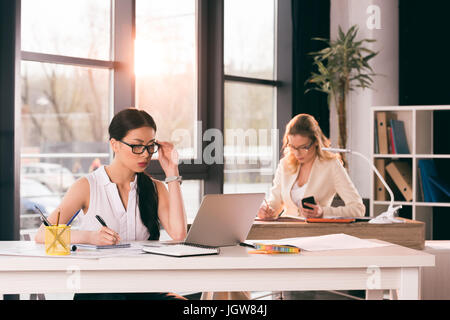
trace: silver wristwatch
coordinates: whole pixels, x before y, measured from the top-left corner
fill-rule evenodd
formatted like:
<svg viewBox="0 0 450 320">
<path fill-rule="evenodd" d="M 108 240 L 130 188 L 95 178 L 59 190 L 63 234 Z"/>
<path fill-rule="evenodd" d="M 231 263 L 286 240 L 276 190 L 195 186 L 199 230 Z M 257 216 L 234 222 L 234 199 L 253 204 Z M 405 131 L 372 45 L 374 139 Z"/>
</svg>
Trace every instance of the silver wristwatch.
<svg viewBox="0 0 450 320">
<path fill-rule="evenodd" d="M 165 177 L 167 178 L 163 181 L 167 184 L 171 182 L 178 181 L 179 181 L 181 186 L 182 182 L 182 176 L 171 176 L 169 177 Z"/>
</svg>

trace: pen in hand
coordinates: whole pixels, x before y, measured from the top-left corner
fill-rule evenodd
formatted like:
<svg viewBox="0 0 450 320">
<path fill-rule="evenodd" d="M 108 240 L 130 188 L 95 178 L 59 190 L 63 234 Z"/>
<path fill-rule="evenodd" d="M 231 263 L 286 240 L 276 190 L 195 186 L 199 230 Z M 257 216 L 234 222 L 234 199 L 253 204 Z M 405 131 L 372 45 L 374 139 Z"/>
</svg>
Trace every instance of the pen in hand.
<svg viewBox="0 0 450 320">
<path fill-rule="evenodd" d="M 107 227 L 107 226 L 103 219 L 98 215 L 95 216 L 95 217 L 103 227 Z"/>
<path fill-rule="evenodd" d="M 264 197 L 264 201 L 266 206 L 266 212 L 270 211 L 268 210 L 273 210 L 270 206 L 265 198 Z M 275 217 L 265 218 L 263 219 L 268 220 L 274 220 L 278 219 L 283 211 L 280 214 Z"/>
<path fill-rule="evenodd" d="M 95 217 L 102 226 L 108 228 L 107 225 L 103 219 L 98 215 L 95 216 Z M 119 240 L 119 236 L 117 235 L 118 236 L 113 235 L 114 238 L 115 236 L 116 240 L 115 242 L 117 242 L 118 244 Z M 114 234 L 117 234 L 114 232 L 113 230 Z"/>
</svg>

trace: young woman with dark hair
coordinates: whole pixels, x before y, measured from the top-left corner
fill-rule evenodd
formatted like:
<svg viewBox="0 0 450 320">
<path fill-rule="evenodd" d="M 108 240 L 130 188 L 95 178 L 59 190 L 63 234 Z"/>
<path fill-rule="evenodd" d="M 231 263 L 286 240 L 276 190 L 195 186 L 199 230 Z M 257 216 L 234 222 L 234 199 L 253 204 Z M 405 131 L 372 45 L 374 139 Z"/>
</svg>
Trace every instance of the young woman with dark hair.
<svg viewBox="0 0 450 320">
<path fill-rule="evenodd" d="M 144 111 L 130 108 L 117 113 L 112 120 L 109 127 L 110 145 L 114 153 L 114 159 L 109 165 L 100 167 L 93 172 L 75 182 L 67 192 L 60 205 L 48 218 L 50 223 L 56 223 L 58 212 L 60 210 L 60 223 L 64 224 L 80 209 L 81 224 L 79 230 L 71 230 L 71 243 L 109 245 L 132 241 L 151 240 L 158 240 L 160 236 L 160 224 L 173 240 L 182 240 L 186 237 L 187 229 L 186 216 L 180 187 L 181 177 L 179 177 L 177 152 L 171 143 L 155 140 L 157 127 L 152 117 Z M 182 298 L 173 294 L 158 293 L 154 294 L 77 294 L 74 298 L 85 299 L 165 299 Z M 167 188 L 162 182 L 152 178 L 144 172 L 155 152 L 158 151 L 158 160 L 166 175 Z M 44 227 L 41 226 L 35 238 L 38 243 L 44 243 Z M 96 215 L 101 216 L 108 227 L 102 227 L 96 219 Z"/>
</svg>

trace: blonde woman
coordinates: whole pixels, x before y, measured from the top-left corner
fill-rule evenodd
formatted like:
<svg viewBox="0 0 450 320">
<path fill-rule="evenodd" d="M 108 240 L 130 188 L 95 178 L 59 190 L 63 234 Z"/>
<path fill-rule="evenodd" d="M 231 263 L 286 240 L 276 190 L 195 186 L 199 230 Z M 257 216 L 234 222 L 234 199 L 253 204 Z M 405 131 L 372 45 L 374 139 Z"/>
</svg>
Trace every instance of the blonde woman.
<svg viewBox="0 0 450 320">
<path fill-rule="evenodd" d="M 292 215 L 310 218 L 318 218 L 324 216 L 363 216 L 365 209 L 361 198 L 337 155 L 321 150 L 322 147 L 329 147 L 330 143 L 321 130 L 316 120 L 311 115 L 299 114 L 287 124 L 283 142 L 284 157 L 279 164 L 275 176 L 268 203 L 263 203 L 258 212 L 258 217 L 262 219 L 275 220 L 284 208 L 284 215 Z M 250 292 L 204 292 L 201 299 L 230 300 L 237 300 L 250 299 Z M 331 208 L 331 203 L 336 193 L 340 196 L 345 203 L 345 207 Z M 304 204 L 310 208 L 303 208 L 302 199 L 314 195 L 316 205 Z"/>
<path fill-rule="evenodd" d="M 337 155 L 321 149 L 330 146 L 330 142 L 323 133 L 313 116 L 306 114 L 298 114 L 287 125 L 283 140 L 283 150 L 284 156 L 279 163 L 267 203 L 263 203 L 258 212 L 258 217 L 262 219 L 277 219 L 280 213 L 284 210 L 282 215 L 301 216 L 308 218 L 319 218 L 325 216 L 338 216 L 355 217 L 364 215 L 365 209 L 360 196 Z M 346 206 L 336 207 L 331 207 L 331 203 L 337 193 L 344 202 Z M 304 207 L 301 200 L 305 198 L 313 196 L 316 204 L 306 203 Z"/>
</svg>

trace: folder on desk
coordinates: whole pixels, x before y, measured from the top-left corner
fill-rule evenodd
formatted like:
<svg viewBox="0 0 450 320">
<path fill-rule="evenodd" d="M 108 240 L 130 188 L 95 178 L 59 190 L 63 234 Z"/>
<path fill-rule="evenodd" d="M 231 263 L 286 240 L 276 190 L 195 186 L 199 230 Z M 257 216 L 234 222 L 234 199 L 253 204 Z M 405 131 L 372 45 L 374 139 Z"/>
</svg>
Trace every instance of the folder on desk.
<svg viewBox="0 0 450 320">
<path fill-rule="evenodd" d="M 334 217 L 325 217 L 323 218 L 307 218 L 306 221 L 308 223 L 351 223 L 355 222 L 355 219 L 354 218 Z"/>
<path fill-rule="evenodd" d="M 391 177 L 397 187 L 400 191 L 404 197 L 406 201 L 412 201 L 412 174 L 410 165 L 408 163 L 399 161 L 393 161 L 386 166 L 386 170 Z"/>
<path fill-rule="evenodd" d="M 379 149 L 379 153 L 382 154 L 388 154 L 388 142 L 387 127 L 386 112 L 378 112 L 376 113 L 377 125 L 377 129 Z"/>
</svg>

